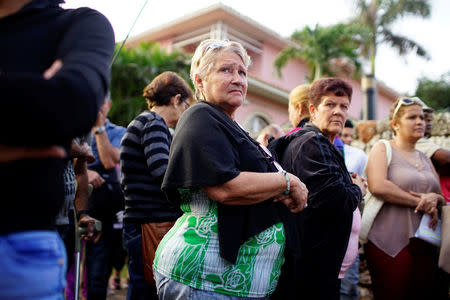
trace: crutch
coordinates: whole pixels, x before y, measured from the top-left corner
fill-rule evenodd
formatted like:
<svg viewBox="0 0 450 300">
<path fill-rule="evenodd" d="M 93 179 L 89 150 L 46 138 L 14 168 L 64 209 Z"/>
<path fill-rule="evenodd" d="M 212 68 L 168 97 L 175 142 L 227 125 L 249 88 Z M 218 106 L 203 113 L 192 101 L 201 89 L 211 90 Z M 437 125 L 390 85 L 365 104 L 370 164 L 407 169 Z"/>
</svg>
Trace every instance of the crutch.
<svg viewBox="0 0 450 300">
<path fill-rule="evenodd" d="M 79 294 L 80 272 L 81 250 L 81 235 L 87 233 L 87 228 L 85 227 L 79 227 L 78 224 L 77 214 L 75 209 L 74 208 L 75 238 L 75 252 L 76 256 L 75 261 L 75 300 L 79 300 Z M 94 224 L 94 231 L 99 232 L 102 230 L 102 224 L 100 221 L 96 220 Z M 89 195 L 91 194 L 92 190 L 92 185 L 89 184 Z"/>
</svg>

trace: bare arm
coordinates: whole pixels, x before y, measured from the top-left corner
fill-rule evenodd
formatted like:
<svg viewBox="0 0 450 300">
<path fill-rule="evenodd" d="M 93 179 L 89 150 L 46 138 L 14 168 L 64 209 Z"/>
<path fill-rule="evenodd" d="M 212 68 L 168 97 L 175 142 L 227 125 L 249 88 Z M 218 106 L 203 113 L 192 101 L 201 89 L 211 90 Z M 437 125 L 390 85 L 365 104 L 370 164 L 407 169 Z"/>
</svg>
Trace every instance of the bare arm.
<svg viewBox="0 0 450 300">
<path fill-rule="evenodd" d="M 109 170 L 114 168 L 119 162 L 120 158 L 120 149 L 112 145 L 107 135 L 106 131 L 95 135 L 96 143 L 99 156 L 101 162 L 105 169 Z"/>
<path fill-rule="evenodd" d="M 85 142 L 84 142 L 80 144 L 74 139 L 72 141 L 70 153 L 71 157 L 75 158 L 79 158 L 88 163 L 91 163 L 95 161 L 95 158 L 92 153 L 91 147 Z"/>
<path fill-rule="evenodd" d="M 74 167 L 77 184 L 77 189 L 75 198 L 74 203 L 75 208 L 77 211 L 84 210 L 88 210 L 88 181 L 86 161 L 82 159 L 74 159 Z"/>
<path fill-rule="evenodd" d="M 420 201 L 420 197 L 415 196 L 409 193 L 409 191 L 405 191 L 389 180 L 387 178 L 387 171 L 386 146 L 382 143 L 377 143 L 370 152 L 368 159 L 366 171 L 367 172 L 368 186 L 370 191 L 373 195 L 382 199 L 387 202 L 412 207 L 416 207 Z"/>
<path fill-rule="evenodd" d="M 98 112 L 96 122 L 93 128 L 93 130 L 96 141 L 98 153 L 100 160 L 104 168 L 107 170 L 113 169 L 120 161 L 120 149 L 114 146 L 109 139 L 108 135 L 106 130 L 100 133 L 95 134 L 95 130 L 102 126 L 105 126 L 106 122 L 106 118 L 110 108 L 111 103 L 109 101 L 105 101 Z"/>
<path fill-rule="evenodd" d="M 0 162 L 3 163 L 15 161 L 25 159 L 48 158 L 52 157 L 57 158 L 62 158 L 66 157 L 66 153 L 63 147 L 57 146 L 52 146 L 40 148 L 35 147 L 13 146 L 0 145 Z"/>
<path fill-rule="evenodd" d="M 76 211 L 88 210 L 88 202 L 89 196 L 87 168 L 86 163 L 86 159 L 82 158 L 74 159 L 74 169 L 76 177 L 77 183 L 77 188 L 76 195 L 74 201 L 74 207 Z M 87 214 L 80 214 L 78 222 L 79 226 L 83 227 L 87 227 L 87 234 L 83 238 L 88 241 L 96 243 L 99 239 L 101 235 L 101 232 L 95 232 L 94 228 L 94 224 L 96 220 Z"/>
<path fill-rule="evenodd" d="M 267 173 L 245 172 L 241 172 L 238 176 L 227 182 L 219 186 L 207 187 L 202 188 L 210 198 L 224 204 L 235 205 L 248 205 L 262 202 L 274 197 L 279 196 L 286 190 L 287 184 L 285 176 L 280 173 Z M 295 176 L 288 173 L 290 180 L 290 188 L 291 192 L 289 196 L 284 199 L 280 200 L 294 212 L 298 212 L 302 210 L 306 202 L 308 193 L 304 184 Z"/>
<path fill-rule="evenodd" d="M 450 175 L 450 151 L 442 148 L 441 148 L 434 152 L 434 153 L 431 157 L 431 159 L 434 165 L 441 175 L 442 176 L 446 176 Z"/>
</svg>

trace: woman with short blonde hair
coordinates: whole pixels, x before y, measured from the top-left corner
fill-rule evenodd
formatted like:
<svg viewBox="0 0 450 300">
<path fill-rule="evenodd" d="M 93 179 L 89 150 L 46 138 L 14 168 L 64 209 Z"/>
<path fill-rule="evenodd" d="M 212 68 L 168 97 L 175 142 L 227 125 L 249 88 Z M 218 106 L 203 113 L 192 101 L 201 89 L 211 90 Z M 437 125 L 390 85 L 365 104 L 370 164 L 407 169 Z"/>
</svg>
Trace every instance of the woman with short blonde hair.
<svg viewBox="0 0 450 300">
<path fill-rule="evenodd" d="M 250 60 L 243 47 L 236 42 L 216 40 L 206 40 L 199 45 L 193 57 L 190 76 L 194 82 L 197 98 L 202 100 L 190 108 L 181 118 L 175 133 L 169 159 L 169 164 L 162 187 L 170 199 L 178 199 L 183 214 L 162 241 L 155 256 L 154 271 L 160 299 L 241 299 L 246 298 L 267 299 L 275 290 L 284 260 L 284 252 L 289 242 L 286 231 L 290 213 L 300 212 L 305 204 L 307 190 L 301 181 L 295 176 L 277 168 L 270 155 L 234 121 L 235 112 L 243 104 L 247 90 L 247 70 Z"/>
<path fill-rule="evenodd" d="M 294 129 L 298 127 L 302 127 L 309 119 L 309 111 L 308 107 L 309 103 L 309 96 L 310 84 L 303 84 L 296 87 L 290 92 L 289 97 L 289 106 L 288 104 L 289 119 Z"/>
</svg>

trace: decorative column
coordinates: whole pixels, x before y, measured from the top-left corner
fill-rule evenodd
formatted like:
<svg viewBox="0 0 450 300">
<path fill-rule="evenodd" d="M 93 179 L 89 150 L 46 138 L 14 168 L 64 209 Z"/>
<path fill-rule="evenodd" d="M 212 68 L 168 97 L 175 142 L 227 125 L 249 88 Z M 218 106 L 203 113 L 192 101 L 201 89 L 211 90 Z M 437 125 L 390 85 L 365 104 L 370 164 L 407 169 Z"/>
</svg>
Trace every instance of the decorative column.
<svg viewBox="0 0 450 300">
<path fill-rule="evenodd" d="M 210 37 L 213 39 L 216 39 L 223 40 L 228 38 L 227 29 L 227 25 L 222 22 L 223 21 L 219 21 L 211 25 Z"/>
<path fill-rule="evenodd" d="M 363 94 L 363 120 L 376 120 L 376 82 L 375 78 L 373 74 L 364 74 L 361 80 L 361 86 Z"/>
</svg>

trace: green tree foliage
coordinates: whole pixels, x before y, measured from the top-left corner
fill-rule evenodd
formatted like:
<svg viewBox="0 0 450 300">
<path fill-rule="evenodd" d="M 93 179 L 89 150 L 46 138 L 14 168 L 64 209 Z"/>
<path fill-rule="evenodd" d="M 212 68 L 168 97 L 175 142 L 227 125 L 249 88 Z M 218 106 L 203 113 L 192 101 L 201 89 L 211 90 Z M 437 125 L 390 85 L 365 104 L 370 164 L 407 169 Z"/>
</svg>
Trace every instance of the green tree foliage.
<svg viewBox="0 0 450 300">
<path fill-rule="evenodd" d="M 365 29 L 366 35 L 359 40 L 361 54 L 370 61 L 371 68 L 370 73 L 375 76 L 375 61 L 378 45 L 384 43 L 399 51 L 400 56 L 408 52 L 413 51 L 419 56 L 427 58 L 428 56 L 424 48 L 414 41 L 405 36 L 399 35 L 393 32 L 391 26 L 398 20 L 405 16 L 419 16 L 425 18 L 430 16 L 430 0 L 356 0 L 356 15 L 351 23 Z"/>
<path fill-rule="evenodd" d="M 111 110 L 108 117 L 115 123 L 126 127 L 132 119 L 147 108 L 147 104 L 142 94 L 144 88 L 151 82 L 153 78 L 165 71 L 172 71 L 177 73 L 189 83 L 190 56 L 180 51 L 176 50 L 169 52 L 165 49 L 161 48 L 159 44 L 154 42 L 146 42 L 135 48 L 123 48 L 112 66 L 111 74 L 111 96 L 113 103 Z M 120 45 L 116 45 L 116 52 L 119 46 Z"/>
<path fill-rule="evenodd" d="M 347 59 L 359 71 L 360 64 L 358 60 L 357 46 L 353 37 L 360 34 L 360 30 L 356 26 L 340 24 L 324 27 L 317 25 L 313 28 L 306 26 L 300 31 L 296 31 L 290 36 L 293 43 L 281 51 L 275 61 L 275 66 L 280 77 L 281 70 L 290 59 L 301 59 L 306 63 L 311 73 L 308 79 L 312 81 L 323 76 L 325 74 L 329 76 L 335 76 L 336 71 L 333 65 L 333 60 L 342 58 Z"/>
<path fill-rule="evenodd" d="M 450 111 L 450 71 L 440 76 L 439 80 L 435 81 L 425 77 L 420 78 L 418 82 L 418 86 L 415 94 L 425 102 L 429 106 L 439 111 Z"/>
</svg>

